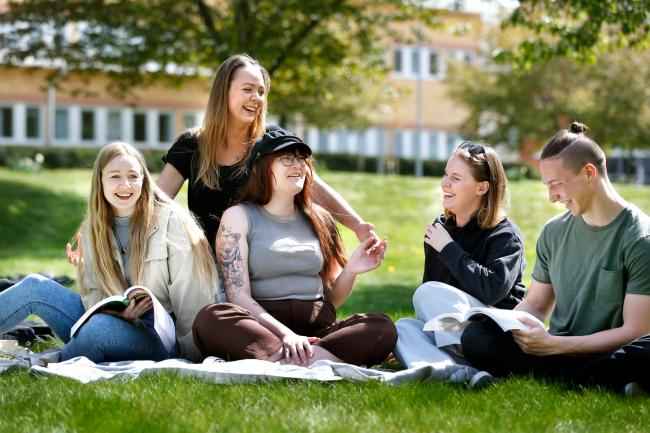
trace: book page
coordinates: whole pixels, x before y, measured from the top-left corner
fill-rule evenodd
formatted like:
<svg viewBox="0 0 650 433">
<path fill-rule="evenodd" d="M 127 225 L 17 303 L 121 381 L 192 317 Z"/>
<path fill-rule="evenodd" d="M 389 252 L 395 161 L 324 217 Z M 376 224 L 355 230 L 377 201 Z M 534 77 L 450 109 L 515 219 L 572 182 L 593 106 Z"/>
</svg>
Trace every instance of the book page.
<svg viewBox="0 0 650 433">
<path fill-rule="evenodd" d="M 466 320 L 462 312 L 451 312 L 439 315 L 426 322 L 423 328 L 423 331 L 436 331 L 457 332 L 461 332 L 464 327 L 460 325 Z"/>
<path fill-rule="evenodd" d="M 103 299 L 99 302 L 88 309 L 75 323 L 71 328 L 70 335 L 70 339 L 75 335 L 81 325 L 87 321 L 91 316 L 99 311 L 106 309 L 110 309 L 116 311 L 123 311 L 128 305 L 128 300 L 123 296 L 119 295 L 115 295 Z"/>
<path fill-rule="evenodd" d="M 518 330 L 527 330 L 532 328 L 518 320 L 521 317 L 525 317 L 538 323 L 541 327 L 545 328 L 544 324 L 537 318 L 529 313 L 524 311 L 510 310 L 486 307 L 474 307 L 467 311 L 466 315 L 468 319 L 481 315 L 487 316 L 500 326 L 503 331 Z"/>
<path fill-rule="evenodd" d="M 453 312 L 441 314 L 426 322 L 422 331 L 431 331 L 435 333 L 436 343 L 437 347 L 454 344 L 460 344 L 460 337 L 462 333 L 472 320 L 475 320 L 481 316 L 488 317 L 498 324 L 502 330 L 507 331 L 518 329 L 526 330 L 531 328 L 517 319 L 520 317 L 526 317 L 534 321 L 545 328 L 544 324 L 538 319 L 529 313 L 522 311 L 508 310 L 491 307 L 474 307 L 462 312 Z"/>
<path fill-rule="evenodd" d="M 129 303 L 129 297 L 136 298 L 139 296 L 138 292 L 143 292 L 152 299 L 154 322 L 154 328 L 166 349 L 170 352 L 175 348 L 176 340 L 175 325 L 172 318 L 162 305 L 145 286 L 132 286 L 124 292 L 124 296 L 116 295 L 105 298 L 87 310 L 81 317 L 72 327 L 70 333 L 71 338 L 75 335 L 79 328 L 94 314 L 104 309 L 110 308 L 116 311 L 123 311 Z"/>
</svg>

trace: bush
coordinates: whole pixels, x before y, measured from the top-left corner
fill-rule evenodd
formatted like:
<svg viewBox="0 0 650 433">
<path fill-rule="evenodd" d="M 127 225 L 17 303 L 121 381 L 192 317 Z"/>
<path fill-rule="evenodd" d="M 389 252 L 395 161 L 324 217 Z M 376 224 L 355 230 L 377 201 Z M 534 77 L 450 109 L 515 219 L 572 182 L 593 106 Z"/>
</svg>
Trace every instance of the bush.
<svg viewBox="0 0 650 433">
<path fill-rule="evenodd" d="M 43 158 L 42 166 L 48 168 L 92 168 L 99 148 L 75 147 L 45 147 L 23 146 L 0 146 L 0 166 L 14 166 L 21 160 L 26 163 L 25 157 L 33 160 L 38 153 L 42 154 Z M 404 175 L 415 175 L 415 160 L 408 158 L 397 158 L 387 161 L 374 156 L 367 156 L 344 153 L 323 153 L 315 155 L 318 171 L 345 171 L 375 173 L 380 172 Z M 161 159 L 167 149 L 140 149 L 145 159 L 148 169 L 153 172 L 160 172 L 164 164 Z M 535 178 L 536 174 L 529 167 L 519 163 L 504 163 L 509 180 L 515 180 L 529 178 Z M 442 177 L 447 161 L 432 160 L 423 160 L 423 176 L 429 176 Z M 383 170 L 378 169 L 383 165 Z"/>
<path fill-rule="evenodd" d="M 28 167 L 27 159 L 32 160 L 33 164 L 38 154 L 42 155 L 42 166 L 48 168 L 92 168 L 98 152 L 100 148 L 74 147 L 49 147 L 21 146 L 0 146 L 0 166 L 7 166 L 17 168 Z M 147 166 L 150 171 L 161 171 L 163 164 L 161 158 L 167 150 L 149 149 L 140 149 L 144 156 Z"/>
<path fill-rule="evenodd" d="M 329 170 L 336 171 L 351 171 L 375 173 L 381 171 L 377 168 L 383 163 L 383 172 L 388 173 L 404 175 L 415 175 L 415 160 L 408 158 L 397 158 L 383 162 L 376 157 L 339 153 L 322 153 L 315 156 L 317 163 L 317 167 L 319 171 Z M 537 178 L 535 172 L 526 165 L 519 163 L 506 163 L 504 165 L 508 179 L 513 180 Z M 423 160 L 422 172 L 424 176 L 442 177 L 446 166 L 446 161 L 434 160 Z"/>
</svg>

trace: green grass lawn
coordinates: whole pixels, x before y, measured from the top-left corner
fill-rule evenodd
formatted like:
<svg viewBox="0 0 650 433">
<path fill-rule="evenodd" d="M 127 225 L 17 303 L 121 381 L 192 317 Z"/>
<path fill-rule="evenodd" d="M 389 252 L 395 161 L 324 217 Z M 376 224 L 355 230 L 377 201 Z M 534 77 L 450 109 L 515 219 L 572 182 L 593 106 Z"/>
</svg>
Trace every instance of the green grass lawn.
<svg viewBox="0 0 650 433">
<path fill-rule="evenodd" d="M 312 383 L 293 381 L 254 385 L 215 385 L 167 374 L 143 378 L 126 383 L 115 382 L 84 385 L 64 379 L 33 377 L 21 370 L 0 375 L 0 432 L 25 431 L 174 431 L 405 432 L 543 432 L 646 432 L 650 421 L 649 399 L 628 399 L 602 390 L 572 391 L 558 384 L 514 378 L 486 391 L 474 392 L 446 384 L 426 383 L 395 387 L 376 383 Z M 339 311 L 339 317 L 362 311 L 381 311 L 395 319 L 413 315 L 410 297 L 420 281 L 423 263 L 422 240 L 424 227 L 441 211 L 439 180 L 329 172 L 322 174 L 366 219 L 375 223 L 378 233 L 389 237 L 389 252 L 380 270 L 360 277 L 351 298 Z M 0 168 L 0 246 L 0 275 L 48 270 L 54 273 L 75 276 L 75 269 L 65 262 L 64 244 L 72 238 L 83 215 L 90 178 L 89 170 L 48 170 L 36 173 L 22 173 Z M 537 236 L 545 221 L 563 208 L 548 202 L 545 188 L 540 182 L 522 181 L 511 185 L 511 216 L 524 232 L 528 265 L 525 282 L 530 282 Z M 619 193 L 650 213 L 650 189 L 618 184 Z M 355 237 L 343 228 L 343 234 L 350 251 L 356 244 Z M 184 205 L 186 198 L 184 190 L 177 199 Z"/>
</svg>

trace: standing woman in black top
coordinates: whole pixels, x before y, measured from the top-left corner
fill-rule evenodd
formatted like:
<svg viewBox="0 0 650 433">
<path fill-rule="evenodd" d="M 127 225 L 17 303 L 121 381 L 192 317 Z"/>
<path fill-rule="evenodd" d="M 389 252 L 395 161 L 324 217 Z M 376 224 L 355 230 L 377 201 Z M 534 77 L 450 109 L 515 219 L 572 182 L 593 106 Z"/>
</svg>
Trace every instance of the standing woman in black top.
<svg viewBox="0 0 650 433">
<path fill-rule="evenodd" d="M 174 198 L 187 178 L 189 180 L 188 207 L 199 219 L 211 244 L 213 245 L 221 216 L 226 209 L 236 203 L 248 177 L 244 164 L 254 143 L 269 129 L 277 128 L 266 124 L 268 93 L 270 89 L 270 78 L 266 70 L 255 60 L 245 54 L 237 54 L 230 57 L 220 65 L 213 82 L 203 125 L 182 134 L 172 146 L 163 159 L 166 163 L 157 182 L 161 189 Z M 314 175 L 315 198 L 318 203 L 327 209 L 343 224 L 355 232 L 360 241 L 374 235 L 373 225 L 364 221 L 341 196 L 318 177 Z"/>
<path fill-rule="evenodd" d="M 445 365 L 465 362 L 459 347 L 460 333 L 423 331 L 424 324 L 437 315 L 477 306 L 489 306 L 511 309 L 520 302 L 524 294 L 522 279 L 525 263 L 522 236 L 517 226 L 506 217 L 507 181 L 503 165 L 493 148 L 465 141 L 454 152 L 447 163 L 441 183 L 444 213 L 427 227 L 424 238 L 425 260 L 423 283 L 412 296 L 417 319 L 401 319 L 397 323 L 399 337 L 395 352 L 399 360 L 408 367 L 441 362 Z"/>
</svg>

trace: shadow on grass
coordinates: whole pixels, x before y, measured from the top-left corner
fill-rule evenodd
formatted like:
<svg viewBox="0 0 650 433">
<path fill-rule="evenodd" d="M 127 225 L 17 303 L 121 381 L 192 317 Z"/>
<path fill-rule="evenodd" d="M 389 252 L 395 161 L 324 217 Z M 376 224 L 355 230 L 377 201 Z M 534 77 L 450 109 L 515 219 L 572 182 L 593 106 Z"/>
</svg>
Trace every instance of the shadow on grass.
<svg viewBox="0 0 650 433">
<path fill-rule="evenodd" d="M 373 284 L 371 285 L 365 285 L 361 284 L 355 288 L 353 293 L 343 306 L 338 310 L 338 318 L 339 320 L 352 314 L 363 312 L 378 312 L 386 314 L 394 320 L 401 317 L 409 316 L 413 316 L 412 295 L 416 288 L 405 284 L 397 284 L 392 282 L 384 285 Z"/>
<path fill-rule="evenodd" d="M 26 255 L 32 257 L 64 257 L 65 243 L 73 238 L 85 212 L 86 206 L 85 200 L 76 195 L 55 193 L 47 189 L 37 188 L 19 182 L 0 180 L 0 189 L 2 196 L 3 210 L 0 214 L 0 235 L 4 248 L 0 249 L 0 258 L 14 257 Z"/>
</svg>

